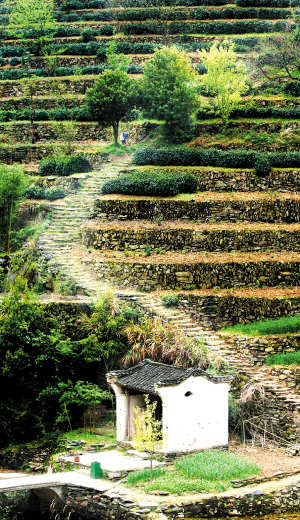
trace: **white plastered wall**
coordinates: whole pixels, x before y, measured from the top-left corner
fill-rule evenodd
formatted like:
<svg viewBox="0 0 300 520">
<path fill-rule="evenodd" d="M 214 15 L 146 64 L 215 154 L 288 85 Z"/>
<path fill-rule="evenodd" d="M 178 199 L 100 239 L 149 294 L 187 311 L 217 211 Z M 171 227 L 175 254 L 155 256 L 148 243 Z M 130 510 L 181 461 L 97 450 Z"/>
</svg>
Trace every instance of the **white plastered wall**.
<svg viewBox="0 0 300 520">
<path fill-rule="evenodd" d="M 161 396 L 163 404 L 163 429 L 165 440 L 163 451 L 168 452 L 186 452 L 214 447 L 227 446 L 228 442 L 228 394 L 230 387 L 228 383 L 214 383 L 202 377 L 196 377 L 192 376 L 176 386 L 162 387 L 157 387 L 158 394 Z M 186 395 L 189 391 L 190 395 Z"/>
<path fill-rule="evenodd" d="M 121 385 L 111 382 L 109 382 L 114 391 L 116 398 L 116 412 L 117 434 L 117 441 L 120 442 L 128 439 L 128 415 L 129 401 L 127 391 L 125 394 L 125 389 Z"/>
</svg>

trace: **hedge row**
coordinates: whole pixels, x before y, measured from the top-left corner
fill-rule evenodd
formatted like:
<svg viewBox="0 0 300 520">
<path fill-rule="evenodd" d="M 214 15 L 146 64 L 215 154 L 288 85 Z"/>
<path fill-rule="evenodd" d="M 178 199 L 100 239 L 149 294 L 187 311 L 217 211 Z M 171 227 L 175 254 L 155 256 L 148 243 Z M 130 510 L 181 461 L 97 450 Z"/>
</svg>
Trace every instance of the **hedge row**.
<svg viewBox="0 0 300 520">
<path fill-rule="evenodd" d="M 275 23 L 261 20 L 240 20 L 238 21 L 229 22 L 224 21 L 208 22 L 171 22 L 168 27 L 169 34 L 191 33 L 216 34 L 233 34 L 256 33 L 280 32 L 284 30 L 286 21 L 276 21 Z M 151 34 L 162 34 L 163 28 L 156 22 L 135 22 L 124 24 L 122 27 L 123 32 L 128 35 Z"/>
<path fill-rule="evenodd" d="M 43 77 L 49 77 L 48 71 L 45 69 L 6 69 L 0 72 L 0 80 L 17 80 L 23 78 L 34 76 Z M 85 75 L 97 75 L 103 72 L 108 67 L 104 65 L 95 66 L 87 66 L 82 69 L 80 74 Z M 77 74 L 77 68 L 73 67 L 60 67 L 56 69 L 53 76 L 58 77 L 72 76 Z M 127 70 L 128 74 L 142 74 L 142 67 L 132 63 Z"/>
<path fill-rule="evenodd" d="M 15 30 L 12 36 L 11 32 L 2 31 L 1 36 L 2 40 L 21 39 L 35 39 L 41 37 L 41 31 L 33 28 L 26 31 Z M 52 30 L 50 29 L 45 30 L 46 35 L 52 37 L 65 37 L 80 36 L 82 31 L 79 28 L 70 26 L 62 26 Z M 99 30 L 94 30 L 95 34 L 102 35 L 111 36 L 114 32 L 114 27 L 108 24 L 106 24 L 97 29 Z"/>
<path fill-rule="evenodd" d="M 285 19 L 293 13 L 290 9 L 278 8 L 257 8 L 253 7 L 242 9 L 236 7 L 221 9 L 206 9 L 203 7 L 196 10 L 190 10 L 188 13 L 183 10 L 174 11 L 171 16 L 171 20 L 181 20 L 192 19 L 205 20 L 228 19 Z M 78 13 L 68 13 L 70 14 L 57 13 L 54 18 L 59 22 L 92 21 L 111 21 L 115 20 L 124 21 L 137 21 L 154 20 L 158 18 L 161 10 L 153 8 L 149 9 L 127 10 L 116 12 L 105 10 L 98 12 Z"/>
<path fill-rule="evenodd" d="M 92 171 L 92 168 L 88 158 L 82 155 L 76 156 L 62 156 L 64 157 L 51 156 L 45 159 L 40 163 L 38 173 L 42 176 L 50 176 L 54 175 L 61 176 L 66 176 L 70 175 L 74 173 L 83 173 Z"/>
<path fill-rule="evenodd" d="M 224 151 L 212 148 L 204 149 L 200 149 L 184 147 L 184 148 L 162 149 L 147 148 L 137 151 L 134 156 L 134 163 L 138 165 L 179 166 L 212 166 L 234 168 L 253 168 L 257 161 L 268 159 L 270 163 L 271 167 L 281 168 L 300 167 L 300 152 L 262 152 L 238 150 Z"/>
<path fill-rule="evenodd" d="M 35 110 L 33 114 L 31 108 L 26 108 L 22 110 L 6 110 L 0 111 L 0 122 L 19 121 L 30 121 L 32 114 L 35 121 L 59 121 L 70 120 L 82 122 L 93 122 L 94 120 L 87 110 L 83 105 L 82 107 L 71 108 L 71 109 L 60 108 L 49 110 L 45 109 Z"/>
<path fill-rule="evenodd" d="M 178 173 L 171 176 L 167 174 L 152 172 L 139 172 L 125 175 L 105 182 L 102 187 L 102 193 L 107 194 L 114 193 L 119 194 L 161 196 L 173 196 L 182 193 L 192 193 L 197 190 L 198 182 L 197 177 L 189 173 Z"/>
<path fill-rule="evenodd" d="M 287 108 L 265 107 L 254 107 L 241 106 L 232 112 L 231 119 L 238 117 L 251 118 L 267 118 L 290 119 L 300 119 L 300 108 Z M 200 120 L 207 119 L 214 119 L 219 116 L 217 116 L 214 114 L 209 114 L 204 110 L 199 110 L 196 117 Z"/>
<path fill-rule="evenodd" d="M 61 187 L 55 187 L 55 186 L 48 188 L 33 186 L 31 187 L 30 187 L 25 191 L 24 196 L 29 199 L 38 199 L 36 200 L 44 199 L 51 200 L 51 201 L 66 197 L 66 193 L 65 190 Z"/>
<path fill-rule="evenodd" d="M 290 6 L 295 7 L 300 5 L 300 0 L 236 0 L 235 2 L 237 6 L 244 7 L 254 6 L 257 7 L 288 7 Z"/>
<path fill-rule="evenodd" d="M 79 0 L 67 0 L 60 6 L 60 10 L 66 11 L 71 10 L 79 10 L 84 8 L 99 9 L 103 9 L 105 8 L 107 4 L 106 0 L 91 0 L 88 2 L 83 2 Z"/>
</svg>

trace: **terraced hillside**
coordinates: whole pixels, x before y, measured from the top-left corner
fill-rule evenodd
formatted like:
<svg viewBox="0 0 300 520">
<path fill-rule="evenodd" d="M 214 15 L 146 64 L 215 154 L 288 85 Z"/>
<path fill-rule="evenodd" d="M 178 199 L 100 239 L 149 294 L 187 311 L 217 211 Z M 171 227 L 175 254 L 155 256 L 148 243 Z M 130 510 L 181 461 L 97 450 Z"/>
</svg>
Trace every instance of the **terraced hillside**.
<svg viewBox="0 0 300 520">
<path fill-rule="evenodd" d="M 190 159 L 168 150 L 167 154 L 138 151 L 133 159 L 127 156 L 111 163 L 103 161 L 103 146 L 111 140 L 111 131 L 98 126 L 86 109 L 84 94 L 107 65 L 106 54 L 110 40 L 116 39 L 116 53 L 124 53 L 132 58 L 127 72 L 137 77 L 157 46 L 175 43 L 188 52 L 200 75 L 205 73 L 197 50 L 208 49 L 214 41 L 233 41 L 237 52 L 247 63 L 255 45 L 267 35 L 280 34 L 300 2 L 282 0 L 266 2 L 238 0 L 234 5 L 222 0 L 192 1 L 187 4 L 142 7 L 138 0 L 120 5 L 98 0 L 83 3 L 73 0 L 57 7 L 55 15 L 57 23 L 49 38 L 53 61 L 41 54 L 34 30 L 15 40 L 7 30 L 3 32 L 0 51 L 0 160 L 8 163 L 21 162 L 30 173 L 37 172 L 37 162 L 64 144 L 51 122 L 74 120 L 76 131 L 73 140 L 74 149 L 90 155 L 95 170 L 80 180 L 81 186 L 77 192 L 51 204 L 52 220 L 37 242 L 51 269 L 55 269 L 74 279 L 81 290 L 93 294 L 108 287 L 115 287 L 120 297 L 150 314 L 176 324 L 189 335 L 205 338 L 207 347 L 223 356 L 242 373 L 266 386 L 268 396 L 267 413 L 272 419 L 275 431 L 293 440 L 298 434 L 297 417 L 300 411 L 300 393 L 264 366 L 255 364 L 250 354 L 225 341 L 217 332 L 225 325 L 300 313 L 299 273 L 300 223 L 299 177 L 300 173 L 300 97 L 290 95 L 287 83 L 255 85 L 232 116 L 225 131 L 220 119 L 214 119 L 199 108 L 195 138 L 187 150 L 200 151 Z M 164 172 L 171 177 L 179 171 L 188 171 L 198 178 L 198 192 L 163 198 L 142 196 L 101 195 L 101 185 L 108 179 L 128 170 L 138 172 Z M 268 176 L 258 177 L 253 165 L 263 152 L 270 152 L 272 171 Z M 143 121 L 130 126 L 130 142 L 134 143 L 145 135 Z M 161 294 L 175 295 L 176 307 L 168 309 L 162 305 Z M 11 4 L 2 3 L 2 24 L 7 23 Z M 238 154 L 245 149 L 249 154 Z"/>
</svg>

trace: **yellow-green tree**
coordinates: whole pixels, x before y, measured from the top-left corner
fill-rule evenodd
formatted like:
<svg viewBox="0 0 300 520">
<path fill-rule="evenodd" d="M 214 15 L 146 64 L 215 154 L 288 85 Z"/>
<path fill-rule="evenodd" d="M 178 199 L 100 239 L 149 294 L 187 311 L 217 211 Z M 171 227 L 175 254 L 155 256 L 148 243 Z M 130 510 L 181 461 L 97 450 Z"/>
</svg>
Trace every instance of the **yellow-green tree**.
<svg viewBox="0 0 300 520">
<path fill-rule="evenodd" d="M 142 410 L 138 407 L 134 408 L 135 418 L 135 433 L 133 437 L 133 446 L 138 451 L 144 451 L 149 453 L 150 463 L 150 478 L 152 482 L 153 461 L 156 449 L 162 446 L 163 441 L 162 434 L 162 422 L 155 419 L 155 411 L 157 406 L 157 402 L 150 403 L 149 395 L 144 395 L 146 405 L 146 409 Z"/>
<path fill-rule="evenodd" d="M 209 102 L 202 97 L 201 102 L 202 108 L 206 108 L 222 118 L 225 127 L 227 126 L 230 115 L 240 102 L 242 94 L 246 93 L 248 89 L 246 82 L 246 68 L 234 51 L 234 44 L 233 42 L 223 46 L 218 46 L 215 42 L 212 46 L 209 51 L 205 50 L 201 52 L 201 58 L 207 70 L 207 74 L 204 74 L 201 78 L 201 82 L 209 96 Z"/>
</svg>

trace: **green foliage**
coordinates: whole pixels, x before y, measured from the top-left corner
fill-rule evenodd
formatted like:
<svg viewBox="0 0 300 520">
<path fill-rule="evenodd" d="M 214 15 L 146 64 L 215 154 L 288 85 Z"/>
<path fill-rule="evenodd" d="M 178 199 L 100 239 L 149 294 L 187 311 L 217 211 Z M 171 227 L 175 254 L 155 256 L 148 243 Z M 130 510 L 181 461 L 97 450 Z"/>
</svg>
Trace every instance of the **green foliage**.
<svg viewBox="0 0 300 520">
<path fill-rule="evenodd" d="M 201 53 L 201 58 L 207 70 L 206 74 L 201 77 L 201 85 L 206 89 L 206 93 L 209 93 L 209 105 L 213 110 L 216 115 L 220 115 L 225 126 L 227 126 L 230 116 L 240 102 L 242 96 L 248 89 L 246 82 L 246 67 L 239 59 L 234 50 L 234 43 L 230 42 L 227 46 L 221 46 L 214 43 L 209 51 L 203 50 Z M 207 101 L 202 98 L 202 105 L 207 105 Z"/>
<path fill-rule="evenodd" d="M 271 170 L 271 166 L 270 161 L 267 157 L 261 157 L 261 158 L 257 160 L 254 164 L 255 174 L 259 176 L 264 177 L 270 174 Z"/>
<path fill-rule="evenodd" d="M 296 97 L 300 96 L 300 82 L 298 81 L 288 81 L 284 86 L 284 92 L 289 95 Z M 296 117 L 298 116 L 293 116 Z"/>
<path fill-rule="evenodd" d="M 63 157 L 51 156 L 46 158 L 40 163 L 39 168 L 39 175 L 44 176 L 66 176 L 70 175 L 74 173 L 82 173 L 91 171 L 92 169 L 89 159 L 82 155 L 78 155 L 76 156 L 61 156 Z"/>
<path fill-rule="evenodd" d="M 256 7 L 288 7 L 292 6 L 292 7 L 300 5 L 300 0 L 236 0 L 236 5 L 243 7 L 255 6 Z"/>
<path fill-rule="evenodd" d="M 10 244 L 11 224 L 17 212 L 18 206 L 30 181 L 26 176 L 23 168 L 15 166 L 11 167 L 4 164 L 0 164 L 0 218 L 1 222 L 0 231 L 0 238 L 2 247 L 4 246 L 9 253 Z"/>
<path fill-rule="evenodd" d="M 232 168 L 254 168 L 254 164 L 263 157 L 268 159 L 272 167 L 282 168 L 299 167 L 300 159 L 300 154 L 298 151 L 294 152 L 262 152 L 239 150 L 222 151 L 214 148 L 200 149 L 186 147 L 178 148 L 165 148 L 146 148 L 136 151 L 134 157 L 133 162 L 138 165 L 179 166 L 214 166 Z"/>
<path fill-rule="evenodd" d="M 166 307 L 171 307 L 178 306 L 179 300 L 177 295 L 175 294 L 165 294 L 161 296 L 161 300 L 162 304 Z"/>
<path fill-rule="evenodd" d="M 88 402 L 94 403 L 107 396 L 103 393 L 106 371 L 113 367 L 116 359 L 126 349 L 126 335 L 123 329 L 134 316 L 134 311 L 117 305 L 113 297 L 103 295 L 90 315 L 74 313 L 73 318 L 56 311 L 56 305 L 44 306 L 37 302 L 29 292 L 26 281 L 17 277 L 9 295 L 5 297 L 1 305 L 0 322 L 0 371 L 1 385 L 7 392 L 0 392 L 0 420 L 2 427 L 0 444 L 4 445 L 19 439 L 24 440 L 56 428 L 56 421 L 65 425 L 77 422 Z M 96 385 L 100 383 L 99 395 L 95 395 Z"/>
<path fill-rule="evenodd" d="M 300 318 L 299 314 L 294 316 L 286 317 L 260 321 L 256 321 L 252 323 L 246 324 L 237 324 L 231 327 L 227 327 L 224 331 L 231 333 L 235 333 L 246 334 L 255 336 L 266 335 L 279 334 L 296 333 L 300 331 Z"/>
<path fill-rule="evenodd" d="M 154 57 L 145 64 L 143 68 L 143 83 L 142 87 L 143 97 L 143 105 L 148 116 L 165 120 L 164 133 L 167 139 L 174 141 L 181 141 L 187 139 L 191 133 L 190 122 L 190 118 L 196 109 L 197 105 L 197 74 L 191 65 L 188 57 L 184 51 L 180 51 L 175 46 L 169 47 L 165 47 L 155 52 Z"/>
<path fill-rule="evenodd" d="M 94 118 L 104 127 L 113 126 L 114 139 L 115 145 L 119 146 L 118 134 L 119 122 L 126 117 L 135 106 L 137 99 L 138 87 L 137 82 L 132 80 L 126 73 L 118 69 L 116 70 L 107 70 L 101 74 L 95 82 L 94 87 L 86 90 L 86 99 L 87 105 Z"/>
<path fill-rule="evenodd" d="M 43 38 L 46 29 L 53 29 L 53 21 L 54 5 L 53 0 L 17 0 L 17 2 L 13 4 L 13 6 L 9 21 L 10 25 L 22 28 L 21 33 L 22 37 L 25 37 L 27 30 L 35 29 L 39 32 L 39 36 Z"/>
<path fill-rule="evenodd" d="M 115 40 L 111 40 L 109 44 L 106 48 L 106 56 L 109 67 L 127 72 L 131 59 L 130 57 L 126 57 L 125 54 L 121 53 L 117 53 L 117 44 Z"/>
<path fill-rule="evenodd" d="M 112 25 L 106 24 L 100 27 L 99 33 L 100 35 L 111 36 L 114 34 L 114 27 Z"/>
<path fill-rule="evenodd" d="M 300 351 L 294 351 L 296 352 L 279 353 L 267 356 L 265 361 L 268 366 L 279 365 L 285 366 L 292 365 L 299 365 L 300 363 Z"/>
<path fill-rule="evenodd" d="M 129 472 L 127 477 L 126 480 L 126 485 L 129 486 L 133 486 L 137 484 L 135 483 L 142 482 L 148 482 L 150 479 L 150 469 L 148 468 L 144 468 L 143 470 L 137 471 Z M 157 466 L 159 467 L 154 467 L 152 470 L 152 478 L 156 479 L 157 478 L 166 474 L 166 468 L 162 466 Z"/>
<path fill-rule="evenodd" d="M 162 490 L 174 494 L 179 494 L 200 492 L 223 491 L 227 488 L 231 487 L 231 480 L 236 479 L 242 479 L 259 473 L 261 469 L 257 464 L 247 459 L 225 451 L 213 450 L 209 450 L 189 455 L 175 461 L 175 468 L 173 471 L 169 469 L 162 471 L 155 469 L 153 473 L 153 482 L 144 487 L 146 491 Z M 142 472 L 136 472 L 134 475 L 127 478 L 128 485 L 134 485 L 137 483 L 146 481 L 147 475 Z"/>
<path fill-rule="evenodd" d="M 91 28 L 87 27 L 88 28 L 83 29 L 81 35 L 81 37 L 82 41 L 86 43 L 92 41 L 95 35 L 95 31 Z"/>
<path fill-rule="evenodd" d="M 188 173 L 178 173 L 171 175 L 165 174 L 158 172 L 133 172 L 105 182 L 102 187 L 102 194 L 117 193 L 137 195 L 173 196 L 182 193 L 192 193 L 197 190 L 198 182 L 197 178 L 193 175 Z"/>
<path fill-rule="evenodd" d="M 49 188 L 40 187 L 36 186 L 31 186 L 24 192 L 24 196 L 29 199 L 40 199 L 55 200 L 61 198 L 65 198 L 66 194 L 65 190 L 61 187 L 57 186 L 58 187 L 54 186 Z"/>
</svg>

